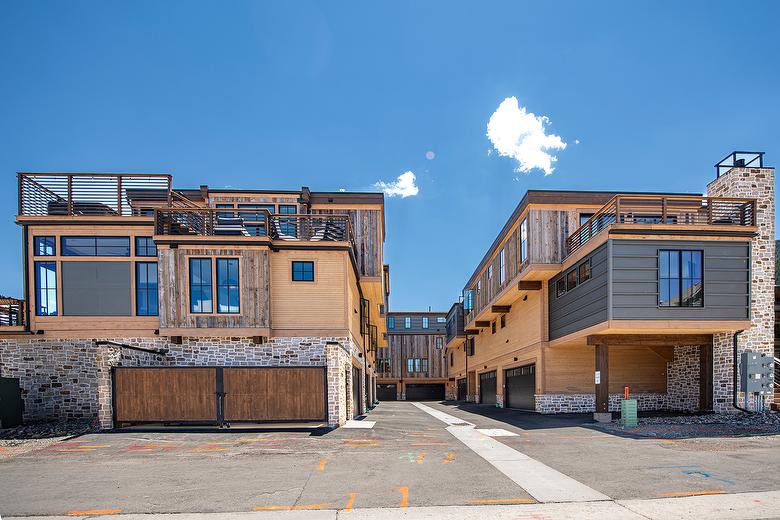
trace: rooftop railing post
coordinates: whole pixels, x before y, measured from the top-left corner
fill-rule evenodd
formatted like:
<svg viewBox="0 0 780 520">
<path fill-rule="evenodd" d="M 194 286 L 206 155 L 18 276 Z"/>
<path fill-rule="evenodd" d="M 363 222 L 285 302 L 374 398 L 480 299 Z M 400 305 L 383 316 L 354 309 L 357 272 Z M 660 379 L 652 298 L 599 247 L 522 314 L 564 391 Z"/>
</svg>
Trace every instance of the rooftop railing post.
<svg viewBox="0 0 780 520">
<path fill-rule="evenodd" d="M 667 199 L 666 197 L 662 197 L 662 210 L 661 223 L 666 225 L 667 221 Z"/>
<path fill-rule="evenodd" d="M 118 176 L 117 177 L 117 185 L 118 189 L 117 198 L 117 212 L 120 217 L 122 214 L 122 176 L 120 175 Z"/>
<path fill-rule="evenodd" d="M 621 217 L 620 200 L 620 196 L 615 197 L 615 222 L 617 223 L 621 223 L 622 221 Z"/>
<path fill-rule="evenodd" d="M 68 194 L 67 201 L 67 212 L 68 216 L 73 216 L 73 202 L 72 198 L 73 188 L 73 176 L 69 175 L 67 178 L 67 190 Z"/>
<path fill-rule="evenodd" d="M 709 197 L 705 200 L 707 200 L 707 206 L 708 210 L 707 213 L 708 223 L 710 226 L 713 222 L 713 215 L 712 198 Z"/>
</svg>

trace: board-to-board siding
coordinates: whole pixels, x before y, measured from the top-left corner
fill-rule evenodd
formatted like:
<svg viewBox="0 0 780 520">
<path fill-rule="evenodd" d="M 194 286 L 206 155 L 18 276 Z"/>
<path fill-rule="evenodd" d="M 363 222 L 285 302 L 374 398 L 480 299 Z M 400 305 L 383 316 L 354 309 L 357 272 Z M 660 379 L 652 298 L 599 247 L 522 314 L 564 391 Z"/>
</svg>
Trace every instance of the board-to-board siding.
<svg viewBox="0 0 780 520">
<path fill-rule="evenodd" d="M 612 240 L 612 283 L 613 319 L 667 320 L 672 319 L 734 320 L 749 319 L 750 246 L 748 242 L 728 241 L 690 241 L 628 240 Z M 684 250 L 702 250 L 704 259 L 704 307 L 658 307 L 658 251 L 663 249 Z"/>
<path fill-rule="evenodd" d="M 271 326 L 275 329 L 342 329 L 350 327 L 345 318 L 349 303 L 349 287 L 355 285 L 346 278 L 347 269 L 351 269 L 346 251 L 328 251 L 284 250 L 273 253 L 271 257 Z M 315 282 L 293 282 L 291 273 L 293 260 L 314 261 Z M 348 310 L 353 315 L 359 312 L 359 301 Z"/>
<path fill-rule="evenodd" d="M 205 248 L 189 249 L 185 248 L 169 249 L 159 248 L 158 253 L 158 266 L 160 327 L 165 328 L 214 328 L 221 327 L 244 328 L 266 328 L 270 326 L 269 297 L 269 253 L 267 249 L 215 249 Z M 239 259 L 240 293 L 240 314 L 212 314 L 208 315 L 190 314 L 189 309 L 189 261 L 190 257 L 230 257 Z M 212 270 L 217 268 L 212 261 Z"/>
<path fill-rule="evenodd" d="M 608 249 L 605 243 L 575 265 L 575 269 L 584 262 L 591 260 L 591 279 L 558 297 L 556 293 L 556 283 L 570 271 L 564 272 L 551 279 L 548 289 L 549 313 L 549 333 L 550 339 L 556 339 L 581 329 L 606 321 L 608 317 Z"/>
<path fill-rule="evenodd" d="M 389 359 L 390 373 L 378 373 L 378 377 L 386 378 L 405 379 L 442 378 L 447 377 L 447 370 L 445 352 L 444 348 L 436 348 L 436 338 L 441 338 L 442 346 L 444 341 L 444 335 L 426 334 L 388 334 L 388 348 L 378 349 L 377 359 Z M 408 373 L 407 360 L 411 358 L 428 359 L 429 372 L 425 373 Z"/>
</svg>

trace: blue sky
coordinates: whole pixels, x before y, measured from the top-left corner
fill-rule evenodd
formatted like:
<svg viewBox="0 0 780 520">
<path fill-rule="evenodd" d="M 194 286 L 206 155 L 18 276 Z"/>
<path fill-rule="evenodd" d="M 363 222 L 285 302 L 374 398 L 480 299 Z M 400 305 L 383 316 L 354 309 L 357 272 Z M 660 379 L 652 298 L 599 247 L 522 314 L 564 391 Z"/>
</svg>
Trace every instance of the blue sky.
<svg viewBox="0 0 780 520">
<path fill-rule="evenodd" d="M 734 149 L 763 150 L 771 167 L 780 162 L 780 42 L 775 35 L 780 2 L 458 2 L 454 1 L 332 2 L 159 2 L 34 2 L 5 0 L 0 6 L 0 194 L 4 218 L 0 219 L 0 293 L 21 296 L 20 229 L 12 222 L 16 211 L 16 171 L 108 171 L 172 173 L 177 187 L 214 186 L 368 190 L 379 180 L 390 183 L 409 170 L 416 176 L 417 195 L 387 198 L 386 260 L 391 264 L 391 309 L 447 309 L 518 201 L 528 189 L 594 189 L 701 192 L 714 174 L 713 164 Z M 551 152 L 558 159 L 550 176 L 538 168 L 518 174 L 519 161 L 500 155 L 486 135 L 488 121 L 505 99 L 513 97 L 529 112 L 550 118 L 543 131 L 567 145 Z"/>
</svg>

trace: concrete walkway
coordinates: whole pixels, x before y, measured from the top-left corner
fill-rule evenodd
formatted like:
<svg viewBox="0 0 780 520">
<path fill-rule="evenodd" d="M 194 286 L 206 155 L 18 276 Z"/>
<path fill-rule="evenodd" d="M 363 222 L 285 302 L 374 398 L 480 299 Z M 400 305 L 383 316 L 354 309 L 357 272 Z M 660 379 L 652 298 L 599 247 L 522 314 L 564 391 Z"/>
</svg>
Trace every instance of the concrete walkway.
<svg viewBox="0 0 780 520">
<path fill-rule="evenodd" d="M 666 520 L 670 518 L 686 520 L 712 519 L 737 520 L 780 518 L 780 491 L 698 496 L 678 498 L 564 503 L 529 504 L 492 506 L 449 506 L 340 510 L 299 510 L 221 513 L 144 514 L 81 515 L 38 517 L 2 517 L 6 520 L 186 520 L 264 520 L 272 519 L 293 520 L 382 520 L 389 519 L 422 520 L 446 519 L 480 520 L 486 518 L 493 520 L 514 520 L 518 518 L 536 518 L 596 520 Z"/>
</svg>

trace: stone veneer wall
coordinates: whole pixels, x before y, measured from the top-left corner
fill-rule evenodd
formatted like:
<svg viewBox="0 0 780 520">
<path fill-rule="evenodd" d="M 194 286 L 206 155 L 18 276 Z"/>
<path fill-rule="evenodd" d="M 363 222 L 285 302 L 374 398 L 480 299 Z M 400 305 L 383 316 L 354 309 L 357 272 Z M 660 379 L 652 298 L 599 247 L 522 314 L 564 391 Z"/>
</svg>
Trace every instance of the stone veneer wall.
<svg viewBox="0 0 780 520">
<path fill-rule="evenodd" d="M 104 429 L 112 426 L 111 367 L 123 366 L 326 366 L 328 379 L 328 421 L 331 426 L 342 425 L 350 415 L 352 404 L 346 397 L 351 394 L 351 356 L 358 358 L 359 349 L 351 339 L 340 337 L 277 337 L 264 344 L 255 344 L 250 337 L 220 338 L 184 338 L 181 345 L 171 344 L 164 338 L 101 338 L 120 343 L 147 348 L 168 349 L 166 356 L 110 346 L 95 346 L 95 340 L 72 339 L 64 340 L 20 339 L 0 340 L 0 376 L 19 378 L 25 405 L 24 421 L 44 420 L 95 419 Z"/>
<path fill-rule="evenodd" d="M 667 363 L 667 406 L 669 410 L 680 411 L 695 411 L 699 410 L 700 378 L 700 346 L 679 346 L 674 348 L 674 360 Z"/>
<path fill-rule="evenodd" d="M 774 290 L 775 268 L 774 215 L 774 169 L 734 168 L 710 183 L 707 188 L 707 194 L 711 196 L 746 198 L 756 198 L 756 222 L 759 234 L 751 240 L 751 327 L 740 334 L 738 341 L 738 353 L 749 351 L 763 352 L 770 356 L 774 354 Z M 736 411 L 732 406 L 733 378 L 733 331 L 715 334 L 713 338 L 713 407 L 715 412 Z M 756 405 L 740 391 L 737 400 L 744 406 L 754 409 Z M 764 399 L 763 406 L 769 408 L 774 396 L 770 393 Z"/>
<path fill-rule="evenodd" d="M 535 399 L 535 407 L 537 412 L 545 414 L 562 413 L 586 413 L 595 411 L 595 394 L 536 394 Z M 630 397 L 638 400 L 638 410 L 642 411 L 653 410 L 661 410 L 666 408 L 667 394 L 653 393 L 632 394 Z M 610 412 L 620 411 L 620 403 L 623 399 L 623 394 L 609 394 L 609 408 Z"/>
</svg>

